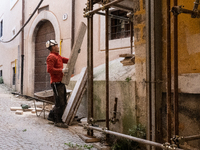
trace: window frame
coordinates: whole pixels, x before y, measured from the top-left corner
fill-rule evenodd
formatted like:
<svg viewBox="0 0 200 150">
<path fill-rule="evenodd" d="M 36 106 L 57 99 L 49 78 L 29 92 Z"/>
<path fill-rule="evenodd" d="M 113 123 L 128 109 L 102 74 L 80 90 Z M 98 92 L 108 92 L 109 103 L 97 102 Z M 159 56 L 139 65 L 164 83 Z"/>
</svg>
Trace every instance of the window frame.
<svg viewBox="0 0 200 150">
<path fill-rule="evenodd" d="M 109 50 L 117 50 L 122 49 L 120 50 L 129 49 L 130 47 L 130 37 L 123 38 L 110 40 L 110 33 L 109 36 Z M 99 45 L 99 50 L 101 51 L 105 51 L 105 16 L 101 16 L 103 15 L 99 16 L 99 32 L 100 36 L 99 34 L 100 38 L 99 36 L 100 39 L 99 42 L 100 40 Z M 111 8 L 110 11 L 115 11 L 120 9 Z M 105 13 L 105 11 L 101 11 L 104 13 Z M 134 40 L 134 35 L 133 37 L 133 42 Z M 134 46 L 134 41 L 133 43 L 133 48 Z M 110 19 L 109 19 L 110 21 L 112 20 Z"/>
<path fill-rule="evenodd" d="M 109 34 L 110 39 L 108 40 L 112 40 L 124 38 L 130 38 L 130 25 L 127 21 L 114 18 L 111 17 L 110 20 L 110 36 Z M 111 10 L 111 15 L 116 15 L 121 16 L 118 14 L 122 14 L 122 17 L 126 17 L 126 14 L 127 12 L 120 10 L 113 10 L 112 12 Z M 124 26 L 124 28 L 121 27 Z M 112 31 L 116 30 L 115 31 L 115 32 Z M 113 36 L 114 34 L 115 36 L 115 37 Z M 128 20 L 128 17 L 127 18 Z"/>
</svg>

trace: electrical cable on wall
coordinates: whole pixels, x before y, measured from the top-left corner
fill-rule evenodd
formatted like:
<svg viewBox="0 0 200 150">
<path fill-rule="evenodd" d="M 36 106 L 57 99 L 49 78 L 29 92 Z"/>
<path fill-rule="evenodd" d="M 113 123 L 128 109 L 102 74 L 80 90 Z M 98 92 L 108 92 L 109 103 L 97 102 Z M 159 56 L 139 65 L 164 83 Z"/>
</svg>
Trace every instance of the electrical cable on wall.
<svg viewBox="0 0 200 150">
<path fill-rule="evenodd" d="M 8 43 L 14 40 L 25 27 L 29 22 L 36 12 L 40 6 L 42 4 L 43 0 L 41 0 L 35 9 L 32 14 L 26 22 L 18 32 L 13 38 L 7 41 L 4 41 L 0 40 L 1 43 Z"/>
</svg>

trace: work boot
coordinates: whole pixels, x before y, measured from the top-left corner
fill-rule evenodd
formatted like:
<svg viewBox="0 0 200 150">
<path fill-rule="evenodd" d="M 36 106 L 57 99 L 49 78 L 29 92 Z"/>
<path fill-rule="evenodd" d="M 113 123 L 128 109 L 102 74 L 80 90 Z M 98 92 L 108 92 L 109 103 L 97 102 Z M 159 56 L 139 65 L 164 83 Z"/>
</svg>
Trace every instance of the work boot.
<svg viewBox="0 0 200 150">
<path fill-rule="evenodd" d="M 51 109 L 50 112 L 48 116 L 47 120 L 54 122 L 55 122 L 54 113 Z"/>
<path fill-rule="evenodd" d="M 55 126 L 62 128 L 68 128 L 68 125 L 66 123 L 62 122 L 57 122 L 59 123 L 54 123 Z"/>
<path fill-rule="evenodd" d="M 52 118 L 48 116 L 47 120 L 54 122 L 55 122 L 54 118 Z"/>
</svg>

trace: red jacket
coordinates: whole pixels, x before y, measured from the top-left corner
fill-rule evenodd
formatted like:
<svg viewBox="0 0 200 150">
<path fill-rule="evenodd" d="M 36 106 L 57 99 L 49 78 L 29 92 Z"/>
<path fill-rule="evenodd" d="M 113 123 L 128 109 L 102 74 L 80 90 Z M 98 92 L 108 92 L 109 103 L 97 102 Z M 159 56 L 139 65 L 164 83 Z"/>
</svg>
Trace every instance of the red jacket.
<svg viewBox="0 0 200 150">
<path fill-rule="evenodd" d="M 51 80 L 51 84 L 53 82 L 61 82 L 62 80 L 63 75 L 62 71 L 63 67 L 63 63 L 67 63 L 69 59 L 64 57 L 62 57 L 57 53 L 51 52 L 48 56 L 46 61 L 47 63 L 47 72 L 50 73 Z"/>
</svg>

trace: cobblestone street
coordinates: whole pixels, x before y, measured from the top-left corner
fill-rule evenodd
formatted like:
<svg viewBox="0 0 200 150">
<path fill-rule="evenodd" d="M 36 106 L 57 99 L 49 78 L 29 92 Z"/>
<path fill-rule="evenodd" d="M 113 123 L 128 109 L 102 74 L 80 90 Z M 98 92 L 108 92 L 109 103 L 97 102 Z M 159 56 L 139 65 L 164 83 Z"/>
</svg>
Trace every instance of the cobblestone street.
<svg viewBox="0 0 200 150">
<path fill-rule="evenodd" d="M 86 145 L 79 137 L 75 132 L 74 127 L 70 127 L 66 129 L 56 127 L 52 124 L 50 124 L 48 120 L 43 118 L 43 114 L 41 117 L 37 117 L 36 114 L 32 114 L 31 112 L 24 112 L 23 115 L 16 115 L 15 112 L 10 110 L 10 107 L 20 107 L 21 104 L 26 104 L 31 105 L 34 101 L 29 101 L 23 98 L 18 98 L 11 93 L 4 85 L 0 84 L 0 150 L 28 150 L 26 149 L 33 150 L 61 150 L 70 148 L 64 143 L 70 143 L 81 145 Z"/>
</svg>

